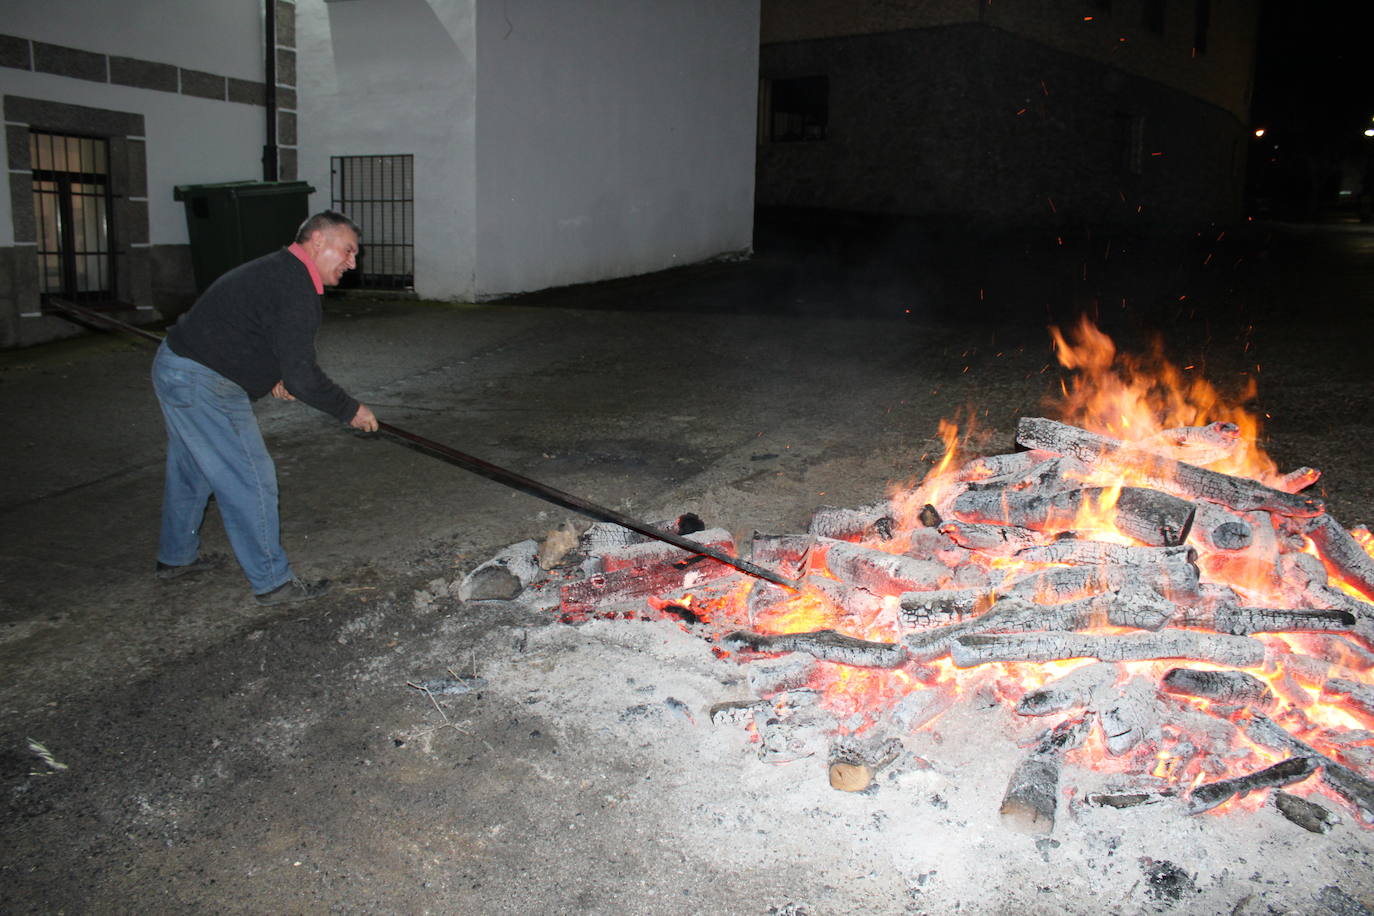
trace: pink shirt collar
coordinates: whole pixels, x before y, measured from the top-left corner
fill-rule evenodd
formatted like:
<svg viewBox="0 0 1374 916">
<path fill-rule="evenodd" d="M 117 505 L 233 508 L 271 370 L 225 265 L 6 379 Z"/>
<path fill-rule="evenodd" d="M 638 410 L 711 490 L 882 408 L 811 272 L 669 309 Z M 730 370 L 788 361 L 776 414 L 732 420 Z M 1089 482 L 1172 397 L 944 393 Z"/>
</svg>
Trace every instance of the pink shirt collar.
<svg viewBox="0 0 1374 916">
<path fill-rule="evenodd" d="M 301 245 L 297 243 L 292 243 L 287 249 L 306 266 L 308 270 L 317 294 L 323 295 L 324 290 L 324 286 L 320 275 L 312 259 L 310 259 Z"/>
</svg>

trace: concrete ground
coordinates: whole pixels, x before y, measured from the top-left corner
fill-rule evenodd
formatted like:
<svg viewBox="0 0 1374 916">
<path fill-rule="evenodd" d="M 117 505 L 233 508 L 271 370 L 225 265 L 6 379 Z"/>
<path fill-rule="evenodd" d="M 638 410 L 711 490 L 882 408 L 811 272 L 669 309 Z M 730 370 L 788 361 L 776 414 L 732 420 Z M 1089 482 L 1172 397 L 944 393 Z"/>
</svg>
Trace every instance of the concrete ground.
<svg viewBox="0 0 1374 916">
<path fill-rule="evenodd" d="M 300 574 L 335 578 L 333 594 L 301 607 L 258 608 L 235 566 L 168 585 L 152 579 L 164 438 L 142 343 L 96 335 L 0 355 L 0 403 L 7 434 L 0 491 L 0 766 L 6 812 L 0 830 L 0 910 L 8 912 L 926 912 L 1088 912 L 1102 884 L 1084 858 L 1054 863 L 1047 847 L 1026 847 L 1045 873 L 1040 889 L 1003 867 L 936 889 L 964 865 L 917 861 L 845 826 L 878 815 L 798 774 L 760 773 L 743 744 L 702 722 L 626 725 L 625 710 L 671 690 L 709 706 L 722 672 L 705 650 L 648 629 L 567 628 L 516 606 L 416 600 L 416 591 L 451 582 L 507 544 L 546 533 L 568 513 L 387 441 L 351 433 L 301 405 L 264 401 L 258 412 L 281 477 L 284 542 Z M 1127 349 L 1161 332 L 1169 356 L 1229 389 L 1254 380 L 1271 453 L 1282 467 L 1318 466 L 1331 511 L 1346 524 L 1374 519 L 1368 446 L 1374 415 L 1367 354 L 1374 325 L 1374 229 L 1354 223 L 1256 227 L 1165 242 L 1086 234 L 975 242 L 874 220 L 794 221 L 780 216 L 761 223 L 754 257 L 475 306 L 346 298 L 327 300 L 321 364 L 386 421 L 629 514 L 655 521 L 686 510 L 739 533 L 801 531 L 818 505 L 862 505 L 929 467 L 940 418 L 973 418 L 975 451 L 1007 453 L 1017 417 L 1043 414 L 1059 379 L 1045 326 L 1088 310 Z M 1267 886 L 1242 867 L 1204 887 L 1192 912 L 1279 912 L 1330 884 Z M 452 669 L 482 674 L 489 687 L 439 708 L 408 684 Z M 1117 873 L 1119 913 L 1175 905 Z M 1350 827 L 1334 864 L 1368 871 L 1369 838 Z M 979 857 L 984 842 L 951 826 L 943 841 L 947 858 Z M 211 509 L 206 549 L 228 550 Z M 624 704 L 603 708 L 607 684 L 623 684 Z M 1344 890 L 1371 905 L 1368 883 Z"/>
</svg>

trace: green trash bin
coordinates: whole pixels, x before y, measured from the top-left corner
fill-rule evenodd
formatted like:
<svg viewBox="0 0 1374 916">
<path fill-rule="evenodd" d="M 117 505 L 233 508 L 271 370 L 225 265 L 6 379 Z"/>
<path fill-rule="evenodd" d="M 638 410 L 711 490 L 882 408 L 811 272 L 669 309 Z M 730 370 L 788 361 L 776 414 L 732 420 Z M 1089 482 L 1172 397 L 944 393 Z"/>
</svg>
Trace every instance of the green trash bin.
<svg viewBox="0 0 1374 916">
<path fill-rule="evenodd" d="M 196 285 L 201 293 L 219 276 L 236 266 L 290 244 L 299 226 L 308 216 L 308 196 L 316 190 L 305 181 L 240 181 L 225 183 L 175 186 L 173 199 L 184 202 Z"/>
</svg>

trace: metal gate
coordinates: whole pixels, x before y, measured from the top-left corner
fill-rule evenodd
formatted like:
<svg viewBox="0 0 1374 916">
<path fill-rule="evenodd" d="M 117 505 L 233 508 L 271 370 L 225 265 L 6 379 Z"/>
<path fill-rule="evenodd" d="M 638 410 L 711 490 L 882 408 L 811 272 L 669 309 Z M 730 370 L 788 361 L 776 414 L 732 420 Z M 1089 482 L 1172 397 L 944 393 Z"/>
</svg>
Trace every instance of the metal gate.
<svg viewBox="0 0 1374 916">
<path fill-rule="evenodd" d="M 40 293 L 96 304 L 102 302 L 113 304 L 115 285 L 115 262 L 112 243 L 108 143 L 105 139 L 32 131 L 29 137 Z"/>
<path fill-rule="evenodd" d="M 349 216 L 362 231 L 362 249 L 357 270 L 345 275 L 341 286 L 368 289 L 412 289 L 414 285 L 414 156 L 404 155 L 331 156 L 332 208 Z"/>
</svg>

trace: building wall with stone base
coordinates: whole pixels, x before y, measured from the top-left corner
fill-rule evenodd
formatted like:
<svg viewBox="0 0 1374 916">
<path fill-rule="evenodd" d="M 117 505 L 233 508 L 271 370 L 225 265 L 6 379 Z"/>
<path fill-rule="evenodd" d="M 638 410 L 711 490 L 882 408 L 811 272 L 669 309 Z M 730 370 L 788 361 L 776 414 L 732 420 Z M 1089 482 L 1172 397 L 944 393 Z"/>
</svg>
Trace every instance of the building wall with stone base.
<svg viewBox="0 0 1374 916">
<path fill-rule="evenodd" d="M 761 206 L 807 207 L 917 215 L 986 229 L 1111 224 L 1143 229 L 1230 220 L 1241 215 L 1247 129 L 1234 113 L 1164 84 L 991 26 L 967 24 L 768 44 L 761 49 L 760 76 L 764 87 L 757 164 L 757 200 Z M 766 91 L 778 81 L 821 75 L 829 81 L 823 138 L 773 141 Z"/>
<path fill-rule="evenodd" d="M 0 182 L 0 347 L 24 346 L 82 332 L 46 311 L 37 253 L 44 215 L 34 195 L 39 174 L 31 155 L 31 137 L 53 135 L 93 140 L 108 152 L 106 184 L 111 282 L 91 305 L 123 320 L 142 324 L 180 313 L 195 297 L 184 203 L 174 200 L 175 186 L 262 179 L 266 123 L 264 2 L 272 2 L 277 21 L 276 60 L 279 134 L 294 144 L 294 5 L 286 0 L 72 0 L 56 5 L 40 0 L 11 0 L 0 28 L 0 106 L 3 110 L 6 181 Z M 294 179 L 295 149 L 282 148 L 280 178 Z"/>
</svg>

